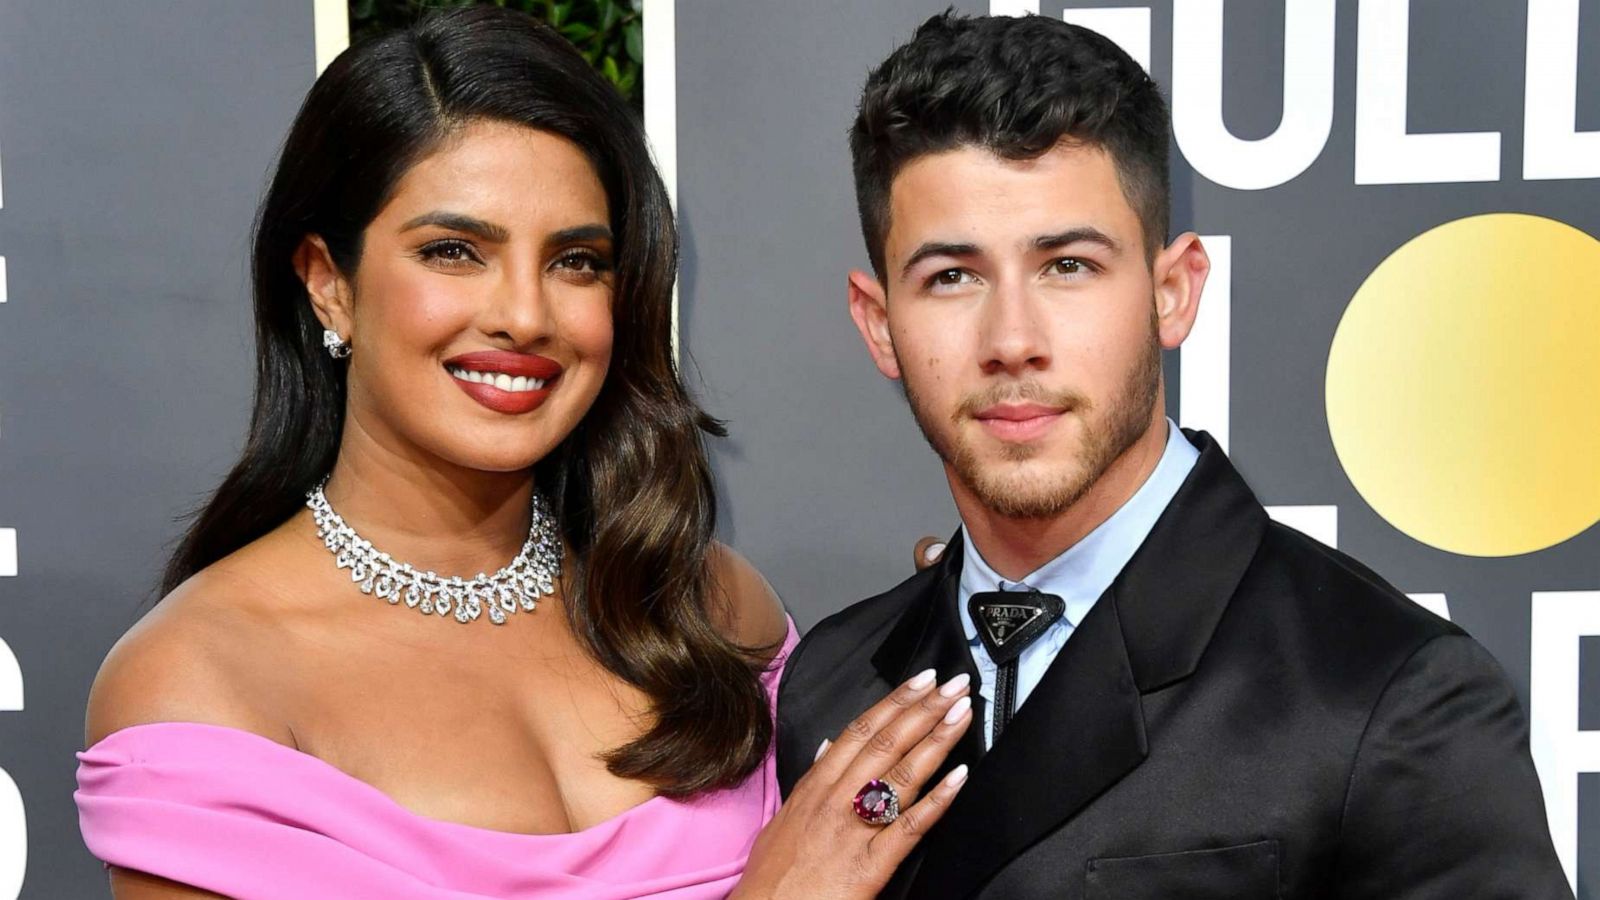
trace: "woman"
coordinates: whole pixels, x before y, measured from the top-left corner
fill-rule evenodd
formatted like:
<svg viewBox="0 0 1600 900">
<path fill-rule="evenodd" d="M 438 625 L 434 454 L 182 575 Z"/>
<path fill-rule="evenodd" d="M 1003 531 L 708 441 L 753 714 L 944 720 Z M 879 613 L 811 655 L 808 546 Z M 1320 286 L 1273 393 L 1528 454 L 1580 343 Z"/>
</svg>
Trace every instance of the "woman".
<svg viewBox="0 0 1600 900">
<path fill-rule="evenodd" d="M 760 575 L 712 539 L 714 496 L 699 433 L 716 427 L 684 393 L 670 353 L 670 296 L 677 247 L 669 207 L 637 123 L 622 102 L 559 37 L 517 14 L 479 8 L 450 13 L 344 53 L 315 84 L 292 128 L 257 225 L 254 274 L 259 350 L 255 411 L 243 457 L 196 520 L 167 570 L 165 599 L 112 649 L 93 688 L 77 795 L 86 843 L 109 867 L 118 900 L 207 896 L 340 898 L 871 896 L 916 839 L 906 820 L 875 829 L 851 812 L 851 800 L 888 772 L 917 826 L 930 825 L 960 786 L 960 773 L 916 795 L 970 718 L 965 685 L 922 674 L 869 712 L 826 752 L 775 820 L 770 700 L 794 630 Z"/>
</svg>

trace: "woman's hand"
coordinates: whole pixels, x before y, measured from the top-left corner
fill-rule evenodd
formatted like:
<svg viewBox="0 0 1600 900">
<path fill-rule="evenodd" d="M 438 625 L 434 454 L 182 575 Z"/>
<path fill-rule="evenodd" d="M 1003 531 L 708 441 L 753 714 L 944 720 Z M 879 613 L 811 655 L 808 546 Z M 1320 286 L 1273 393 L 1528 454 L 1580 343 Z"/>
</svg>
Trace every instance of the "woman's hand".
<svg viewBox="0 0 1600 900">
<path fill-rule="evenodd" d="M 815 762 L 755 842 L 743 877 L 731 897 L 741 900 L 872 898 L 882 889 L 911 849 L 945 812 L 967 776 L 966 766 L 960 766 L 924 793 L 922 789 L 971 722 L 968 678 L 963 674 L 936 688 L 936 674 L 929 669 L 905 683 L 849 724 L 836 740 L 824 743 Z M 885 826 L 873 826 L 857 816 L 851 807 L 856 794 L 872 779 L 883 779 L 894 788 L 902 804 L 899 818 Z"/>
</svg>

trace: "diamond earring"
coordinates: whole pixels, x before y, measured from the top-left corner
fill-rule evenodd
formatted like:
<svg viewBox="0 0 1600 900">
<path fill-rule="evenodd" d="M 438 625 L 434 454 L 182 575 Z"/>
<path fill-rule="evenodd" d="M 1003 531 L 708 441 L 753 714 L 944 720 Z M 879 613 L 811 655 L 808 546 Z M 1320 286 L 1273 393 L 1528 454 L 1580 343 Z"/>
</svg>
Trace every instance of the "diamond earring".
<svg viewBox="0 0 1600 900">
<path fill-rule="evenodd" d="M 349 357 L 352 349 L 350 343 L 342 339 L 337 331 L 325 328 L 323 336 L 323 344 L 332 358 L 339 359 Z"/>
</svg>

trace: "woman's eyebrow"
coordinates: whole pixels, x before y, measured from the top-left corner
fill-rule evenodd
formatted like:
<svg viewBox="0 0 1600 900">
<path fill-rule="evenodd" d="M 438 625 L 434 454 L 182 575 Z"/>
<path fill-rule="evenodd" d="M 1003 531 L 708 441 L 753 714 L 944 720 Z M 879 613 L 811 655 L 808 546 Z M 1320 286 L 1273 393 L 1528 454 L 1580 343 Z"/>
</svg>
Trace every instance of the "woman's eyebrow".
<svg viewBox="0 0 1600 900">
<path fill-rule="evenodd" d="M 468 233 L 492 242 L 504 242 L 509 240 L 510 235 L 508 230 L 502 226 L 468 215 L 443 211 L 433 211 L 409 220 L 400 229 L 404 232 L 426 226 L 437 226 Z"/>
<path fill-rule="evenodd" d="M 613 240 L 612 232 L 608 226 L 601 224 L 590 224 L 559 230 L 551 235 L 546 243 L 553 244 L 560 244 L 600 240 L 609 241 Z"/>
</svg>

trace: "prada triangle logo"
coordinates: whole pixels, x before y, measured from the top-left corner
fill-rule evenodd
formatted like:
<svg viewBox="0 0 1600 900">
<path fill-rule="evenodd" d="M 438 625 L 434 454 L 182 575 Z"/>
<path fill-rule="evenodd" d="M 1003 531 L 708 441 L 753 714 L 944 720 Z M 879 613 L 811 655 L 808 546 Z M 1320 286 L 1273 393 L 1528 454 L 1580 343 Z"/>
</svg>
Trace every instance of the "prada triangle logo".
<svg viewBox="0 0 1600 900">
<path fill-rule="evenodd" d="M 980 609 L 981 623 L 988 631 L 991 642 L 997 646 L 1003 646 L 1009 638 L 1014 636 L 1026 625 L 1044 614 L 1044 610 L 1035 606 L 1009 603 L 984 604 Z"/>
<path fill-rule="evenodd" d="M 979 638 L 997 665 L 1003 665 L 1019 656 L 1024 649 L 1064 614 L 1065 604 L 1060 597 L 1035 591 L 975 592 L 969 599 L 969 613 L 977 628 Z"/>
</svg>

